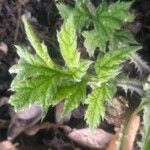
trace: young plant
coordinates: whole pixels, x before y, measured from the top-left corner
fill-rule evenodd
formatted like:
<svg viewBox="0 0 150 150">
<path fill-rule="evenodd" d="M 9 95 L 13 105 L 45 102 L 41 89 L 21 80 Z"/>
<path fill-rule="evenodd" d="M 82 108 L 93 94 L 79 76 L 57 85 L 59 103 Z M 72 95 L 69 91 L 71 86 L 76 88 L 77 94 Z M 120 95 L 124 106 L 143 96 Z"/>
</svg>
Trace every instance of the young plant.
<svg viewBox="0 0 150 150">
<path fill-rule="evenodd" d="M 57 37 L 59 44 L 60 52 L 65 62 L 65 66 L 61 66 L 55 63 L 52 58 L 48 55 L 48 50 L 45 44 L 39 40 L 25 16 L 23 16 L 23 20 L 27 36 L 31 44 L 35 51 L 35 53 L 31 53 L 24 46 L 16 46 L 17 52 L 20 57 L 19 63 L 11 67 L 10 72 L 17 74 L 11 85 L 11 90 L 15 92 L 10 98 L 10 100 L 17 110 L 21 109 L 34 103 L 39 103 L 42 107 L 44 112 L 46 113 L 49 105 L 55 105 L 65 98 L 65 102 L 63 114 L 65 114 L 78 107 L 81 102 L 88 105 L 87 109 L 85 113 L 85 119 L 90 128 L 96 128 L 99 124 L 101 119 L 104 118 L 105 112 L 105 100 L 112 98 L 115 90 L 115 79 L 119 74 L 122 67 L 122 63 L 128 59 L 130 55 L 136 52 L 140 47 L 135 45 L 136 43 L 131 35 L 128 31 L 124 31 L 121 26 L 124 21 L 132 21 L 133 17 L 129 12 L 130 3 L 124 2 L 117 2 L 109 5 L 103 1 L 97 8 L 88 0 L 82 0 L 77 2 L 76 0 L 75 7 L 68 6 L 63 4 L 57 4 L 58 8 L 64 20 L 62 27 L 57 33 Z M 84 44 L 89 55 L 90 56 L 94 57 L 94 52 L 96 48 L 99 48 L 99 55 L 93 62 L 90 58 L 86 59 L 81 58 L 80 52 L 77 48 L 77 33 L 82 34 L 85 39 Z M 87 86 L 91 86 L 92 92 L 87 95 L 86 90 Z M 85 28 L 92 25 L 93 27 L 90 31 Z M 108 47 L 110 51 L 106 52 L 106 47 Z"/>
</svg>

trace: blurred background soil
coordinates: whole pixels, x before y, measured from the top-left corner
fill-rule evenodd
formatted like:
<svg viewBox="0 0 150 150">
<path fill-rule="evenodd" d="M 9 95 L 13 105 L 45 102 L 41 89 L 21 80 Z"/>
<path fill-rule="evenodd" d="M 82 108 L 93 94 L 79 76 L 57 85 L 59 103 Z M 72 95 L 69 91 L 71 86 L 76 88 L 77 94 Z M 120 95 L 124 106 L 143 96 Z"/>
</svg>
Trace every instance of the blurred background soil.
<svg viewBox="0 0 150 150">
<path fill-rule="evenodd" d="M 26 14 L 37 32 L 39 37 L 45 42 L 52 51 L 51 55 L 56 58 L 59 57 L 58 50 L 58 44 L 56 38 L 56 32 L 59 28 L 62 23 L 62 19 L 58 13 L 54 0 L 0 0 L 0 120 L 5 120 L 9 121 L 10 119 L 12 107 L 11 105 L 7 103 L 12 92 L 8 90 L 11 82 L 14 77 L 8 71 L 13 64 L 17 63 L 18 59 L 14 45 L 19 44 L 28 45 L 29 43 L 26 37 L 21 19 L 21 15 Z M 130 10 L 135 14 L 135 21 L 126 27 L 132 32 L 136 39 L 144 48 L 138 52 L 144 61 L 145 60 L 150 66 L 150 0 L 135 0 Z M 54 149 L 63 150 L 80 149 L 85 149 L 75 144 L 67 138 L 58 130 L 53 129 L 48 131 L 44 129 L 33 136 L 29 136 L 22 134 L 14 141 L 20 143 L 20 149 L 37 149 L 41 150 L 44 149 Z M 82 128 L 86 127 L 83 117 L 84 109 L 80 108 L 76 113 L 75 111 L 75 116 L 79 113 L 78 117 L 72 117 L 69 123 L 69 126 L 78 128 Z M 49 121 L 54 122 L 54 110 L 55 109 L 51 108 L 48 113 L 44 121 Z M 6 139 L 7 135 L 7 128 L 0 128 L 0 142 Z M 103 126 L 108 132 L 114 132 L 112 126 L 108 126 L 105 123 Z M 100 0 L 92 0 L 93 4 L 96 6 L 102 1 Z M 74 4 L 74 2 L 70 0 L 64 0 L 65 2 L 70 4 Z M 108 2 L 112 2 L 114 0 L 107 0 Z"/>
</svg>

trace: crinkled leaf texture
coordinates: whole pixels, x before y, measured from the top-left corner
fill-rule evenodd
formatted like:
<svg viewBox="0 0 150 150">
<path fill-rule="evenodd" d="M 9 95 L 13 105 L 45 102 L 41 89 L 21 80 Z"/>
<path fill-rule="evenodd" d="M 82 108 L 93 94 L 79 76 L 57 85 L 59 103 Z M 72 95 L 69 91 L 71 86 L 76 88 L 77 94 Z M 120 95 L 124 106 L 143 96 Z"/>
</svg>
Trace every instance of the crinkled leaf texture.
<svg viewBox="0 0 150 150">
<path fill-rule="evenodd" d="M 123 22 L 129 21 L 129 22 L 133 20 L 133 16 L 129 11 L 129 7 L 130 9 L 131 2 L 121 2 L 119 1 L 115 3 L 113 3 L 109 5 L 104 1 L 96 8 L 90 1 L 91 0 L 83 0 L 79 1 L 75 1 L 75 7 L 73 7 L 61 3 L 57 4 L 57 7 L 60 13 L 64 20 L 65 22 L 71 13 L 72 14 L 74 18 L 75 23 L 75 27 L 77 31 L 81 32 L 85 39 L 84 44 L 85 47 L 90 56 L 94 54 L 94 50 L 98 47 L 101 51 L 105 52 L 107 43 L 109 40 L 111 47 L 110 45 L 110 49 L 112 49 L 119 48 L 123 46 L 127 46 L 130 44 L 137 44 L 134 39 L 132 35 L 128 31 L 122 30 L 121 26 Z M 83 27 L 90 27 L 91 30 L 85 31 L 84 32 Z M 94 25 L 92 30 L 91 27 L 92 23 Z"/>
<path fill-rule="evenodd" d="M 88 99 L 87 97 L 86 102 L 88 105 L 88 107 L 86 111 L 85 117 L 86 121 L 91 129 L 93 129 L 97 127 L 99 125 L 101 118 L 104 118 L 105 112 L 105 106 L 104 104 L 105 100 L 110 98 L 110 93 L 112 93 L 111 90 L 112 92 L 111 86 L 110 88 L 107 84 L 103 84 L 99 87 L 95 87 L 97 88 L 93 89 L 92 93 L 88 95 Z"/>
<path fill-rule="evenodd" d="M 84 38 L 85 36 L 85 40 L 84 44 L 88 51 L 90 55 L 93 55 L 94 51 L 96 48 L 100 48 L 101 51 L 105 52 L 106 46 L 106 42 L 112 40 L 114 36 L 114 32 L 118 32 L 115 30 L 119 30 L 121 28 L 121 24 L 124 22 L 128 21 L 132 21 L 133 17 L 130 13 L 129 11 L 130 5 L 132 3 L 124 2 L 118 2 L 110 4 L 109 6 L 103 1 L 96 10 L 95 16 L 94 16 L 95 18 L 93 22 L 94 24 L 94 29 L 90 31 L 84 31 L 83 34 Z"/>
<path fill-rule="evenodd" d="M 79 106 L 80 102 L 83 102 L 85 100 L 86 96 L 86 91 L 87 81 L 88 81 L 87 79 L 83 79 L 83 81 L 76 83 L 70 83 L 67 85 L 63 85 L 63 86 L 59 88 L 57 92 L 53 98 L 53 100 L 54 102 L 62 99 L 66 98 L 64 109 L 64 110 L 63 114 L 67 114 L 65 113 L 69 112 L 75 108 L 77 108 Z"/>
<path fill-rule="evenodd" d="M 40 104 L 43 108 L 44 112 L 46 112 L 49 105 L 54 105 L 60 101 L 64 98 L 66 98 L 65 107 L 64 112 L 66 113 L 77 107 L 84 97 L 85 97 L 87 80 L 81 78 L 85 75 L 85 74 L 91 62 L 84 60 L 80 60 L 80 53 L 76 49 L 76 32 L 73 26 L 73 20 L 71 16 L 68 20 L 63 26 L 58 34 L 58 38 L 60 43 L 60 51 L 67 65 L 63 67 L 56 65 L 50 57 L 49 57 L 47 48 L 45 44 L 40 42 L 40 41 L 35 34 L 30 25 L 24 15 L 23 19 L 27 36 L 32 45 L 35 50 L 35 54 L 31 53 L 24 47 L 16 46 L 17 52 L 20 57 L 19 63 L 10 68 L 10 73 L 17 73 L 17 75 L 13 81 L 11 85 L 11 90 L 15 92 L 10 98 L 11 102 L 15 107 L 17 109 L 21 109 L 34 103 L 35 102 Z M 61 89 L 64 92 L 62 97 Z M 68 28 L 69 30 L 65 30 Z M 57 99 L 54 98 L 57 97 Z M 67 42 L 66 40 L 67 37 Z M 68 56 L 67 54 L 68 51 Z"/>
<path fill-rule="evenodd" d="M 67 18 L 71 15 L 75 23 L 76 24 L 72 25 L 68 21 L 69 26 L 71 27 L 73 26 L 77 31 L 83 35 L 85 39 L 84 44 L 89 54 L 89 55 L 93 55 L 94 51 L 97 47 L 103 52 L 105 53 L 106 45 L 108 41 L 110 42 L 109 47 L 109 52 L 103 55 L 99 56 L 95 64 L 95 70 L 96 76 L 89 79 L 93 80 L 86 83 L 91 86 L 93 90 L 86 100 L 88 106 L 85 117 L 86 121 L 90 128 L 94 128 L 98 126 L 101 118 L 103 118 L 105 112 L 104 105 L 105 100 L 112 95 L 114 86 L 110 86 L 110 80 L 112 81 L 120 72 L 121 68 L 120 64 L 127 60 L 130 55 L 141 48 L 137 46 L 133 46 L 129 47 L 130 43 L 131 45 L 137 44 L 130 33 L 121 29 L 122 23 L 128 21 L 133 21 L 133 16 L 129 13 L 130 3 L 126 2 L 118 2 L 108 5 L 103 1 L 96 9 L 89 0 L 83 0 L 79 1 L 75 0 L 75 7 L 70 7 L 72 6 L 62 4 L 58 4 L 57 6 L 65 22 L 67 22 Z M 77 84 L 75 88 L 69 85 L 63 87 L 65 88 L 59 90 L 58 95 L 53 99 L 60 99 L 64 97 L 72 90 L 82 94 L 82 90 L 79 92 L 77 86 L 81 87 L 86 85 L 79 83 L 81 84 Z M 75 70 L 75 66 L 80 66 L 78 61 L 79 57 L 79 54 L 76 50 L 72 55 L 76 56 L 76 61 L 69 64 L 71 60 L 65 65 L 73 72 L 79 72 Z M 66 43 L 60 32 L 59 41 L 61 49 L 66 49 L 61 46 L 61 42 Z M 72 33 L 76 32 L 72 28 L 70 29 L 64 27 L 64 30 L 68 31 L 72 30 Z M 84 27 L 89 27 L 90 31 L 84 31 Z M 62 54 L 65 61 L 67 62 L 67 58 L 66 56 Z M 72 96 L 74 94 L 70 94 L 68 98 Z M 65 109 L 69 109 L 69 107 L 65 107 Z M 73 103 L 69 100 L 68 103 Z M 71 90 L 64 90 L 69 88 Z M 69 36 L 64 38 L 70 38 Z M 72 40 L 72 44 L 76 44 L 73 42 Z M 78 99 L 81 99 L 80 95 Z M 76 77 L 79 75 L 75 75 Z"/>
<path fill-rule="evenodd" d="M 91 63 L 91 61 L 83 60 L 80 59 L 80 53 L 76 50 L 77 48 L 77 39 L 76 30 L 74 24 L 74 20 L 73 15 L 70 15 L 68 20 L 64 23 L 60 32 L 58 32 L 57 36 L 60 48 L 60 51 L 62 55 L 66 65 L 68 68 L 73 74 L 75 79 L 79 80 L 85 75 L 86 71 Z"/>
<path fill-rule="evenodd" d="M 64 114 L 70 111 L 78 106 L 80 102 L 85 102 L 88 106 L 85 116 L 86 121 L 90 128 L 94 128 L 97 127 L 100 121 L 104 116 L 105 112 L 104 104 L 106 99 L 110 98 L 113 94 L 112 92 L 114 88 L 110 83 L 118 74 L 121 68 L 120 64 L 124 62 L 132 53 L 139 49 L 139 46 L 127 47 L 128 43 L 122 49 L 122 45 L 120 46 L 113 45 L 107 53 L 103 53 L 103 55 L 99 56 L 92 68 L 95 64 L 95 71 L 91 73 L 87 71 L 92 61 L 83 59 L 80 58 L 80 53 L 77 49 L 77 37 L 76 32 L 82 31 L 84 27 L 88 25 L 92 22 L 94 26 L 94 29 L 83 33 L 85 40 L 85 46 L 91 55 L 92 55 L 96 47 L 102 48 L 105 47 L 107 41 L 110 40 L 110 43 L 115 40 L 114 36 L 118 37 L 121 35 L 114 35 L 115 30 L 120 30 L 120 26 L 123 21 L 128 21 L 132 20 L 132 16 L 128 14 L 129 4 L 131 3 L 119 2 L 107 6 L 104 2 L 99 7 L 95 8 L 89 0 L 82 0 L 77 2 L 76 0 L 75 7 L 66 6 L 62 4 L 58 4 L 58 8 L 64 19 L 63 27 L 57 33 L 58 43 L 59 41 L 60 52 L 65 62 L 65 66 L 60 66 L 57 64 L 49 57 L 46 45 L 38 39 L 27 20 L 23 17 L 24 24 L 27 36 L 32 46 L 35 50 L 35 53 L 31 53 L 24 47 L 20 46 L 16 46 L 18 54 L 20 58 L 19 62 L 10 69 L 11 73 L 18 73 L 11 85 L 11 90 L 15 92 L 10 99 L 17 110 L 36 102 L 40 104 L 43 108 L 44 112 L 46 112 L 49 105 L 54 105 L 65 98 Z M 93 82 L 95 83 L 90 87 L 94 90 L 86 98 L 86 86 Z M 128 37 L 125 33 L 122 41 Z"/>
<path fill-rule="evenodd" d="M 75 7 L 70 7 L 72 6 L 66 5 L 61 3 L 57 4 L 57 8 L 58 8 L 60 14 L 64 20 L 65 22 L 70 15 L 71 13 L 74 17 L 74 23 L 77 30 L 77 31 L 81 31 L 81 30 L 85 25 L 91 21 L 93 17 L 92 17 L 95 12 L 95 8 L 93 4 L 88 0 L 82 0 L 78 1 L 76 0 L 75 5 Z"/>
<path fill-rule="evenodd" d="M 18 109 L 22 109 L 23 107 L 28 106 L 33 103 L 36 102 L 43 106 L 43 110 L 46 110 L 49 105 L 51 104 L 50 101 L 51 98 L 57 89 L 57 86 L 60 85 L 65 78 L 70 77 L 70 75 L 68 74 L 63 70 L 60 71 L 57 67 L 57 65 L 55 69 L 50 67 L 45 64 L 44 63 L 40 56 L 31 54 L 24 48 L 17 46 L 17 51 L 21 59 L 17 65 L 14 66 L 9 70 L 13 73 L 18 73 L 16 77 L 13 81 L 11 85 L 11 90 L 15 91 L 14 95 L 12 95 L 10 99 L 12 104 Z"/>
<path fill-rule="evenodd" d="M 97 76 L 102 82 L 106 82 L 110 80 L 111 79 L 115 78 L 120 72 L 121 66 L 118 66 L 122 63 L 129 58 L 130 55 L 139 49 L 141 48 L 138 46 L 132 46 L 130 47 L 125 47 L 114 50 L 112 50 L 108 52 L 102 56 L 100 55 L 97 60 L 95 64 L 95 68 Z"/>
<path fill-rule="evenodd" d="M 138 44 L 135 40 L 133 36 L 129 31 L 123 30 L 116 30 L 113 34 L 112 40 L 111 38 L 109 42 L 110 42 L 109 47 L 111 49 L 115 49 L 123 47 L 126 47 L 130 45 L 138 45 Z"/>
<path fill-rule="evenodd" d="M 86 110 L 85 118 L 90 128 L 94 128 L 98 125 L 100 121 L 100 117 L 102 118 L 104 117 L 105 109 L 104 104 L 105 100 L 111 97 L 114 93 L 112 93 L 114 86 L 109 86 L 112 84 L 108 83 L 115 78 L 119 73 L 121 68 L 119 65 L 125 61 L 129 56 L 140 48 L 139 46 L 132 46 L 134 47 L 120 48 L 119 49 L 110 51 L 103 55 L 100 55 L 95 63 L 95 69 L 98 80 L 97 81 L 96 86 L 93 90 L 91 94 L 89 94 L 87 99 L 86 101 L 88 105 L 87 112 Z"/>
</svg>

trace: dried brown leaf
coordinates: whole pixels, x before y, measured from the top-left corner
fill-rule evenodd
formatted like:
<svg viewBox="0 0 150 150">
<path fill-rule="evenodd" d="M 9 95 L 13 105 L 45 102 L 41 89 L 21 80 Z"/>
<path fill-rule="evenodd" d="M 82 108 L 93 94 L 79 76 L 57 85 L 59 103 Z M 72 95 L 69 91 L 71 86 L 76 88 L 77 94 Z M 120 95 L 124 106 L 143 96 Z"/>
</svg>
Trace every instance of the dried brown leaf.
<svg viewBox="0 0 150 150">
<path fill-rule="evenodd" d="M 107 146 L 112 139 L 114 135 L 107 132 L 101 129 L 99 129 L 91 130 L 87 128 L 88 129 L 83 129 L 75 130 L 68 134 L 68 137 L 75 142 L 87 147 L 94 149 L 106 149 Z"/>
<path fill-rule="evenodd" d="M 17 150 L 16 147 L 17 144 L 12 144 L 10 141 L 6 140 L 7 141 L 0 142 L 0 150 Z"/>
</svg>

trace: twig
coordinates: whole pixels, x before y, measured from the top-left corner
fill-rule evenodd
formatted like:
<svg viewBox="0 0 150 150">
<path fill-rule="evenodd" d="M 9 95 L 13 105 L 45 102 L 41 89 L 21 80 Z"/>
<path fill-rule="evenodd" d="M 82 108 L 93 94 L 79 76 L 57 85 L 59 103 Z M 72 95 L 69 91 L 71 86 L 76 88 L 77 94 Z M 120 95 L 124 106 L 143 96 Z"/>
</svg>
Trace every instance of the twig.
<svg viewBox="0 0 150 150">
<path fill-rule="evenodd" d="M 20 24 L 21 12 L 21 8 L 22 8 L 20 3 L 17 5 L 19 5 L 18 8 L 19 6 L 18 11 L 18 17 L 17 24 L 15 32 L 14 41 L 18 41 L 17 40 L 19 29 Z"/>
<path fill-rule="evenodd" d="M 45 122 L 44 123 L 32 126 L 33 127 L 27 128 L 24 132 L 28 135 L 35 135 L 39 130 L 44 129 L 52 129 L 50 128 L 56 129 L 60 128 L 61 129 L 67 134 L 71 132 L 72 130 L 69 126 L 65 125 L 53 124 L 54 123 Z"/>
</svg>

